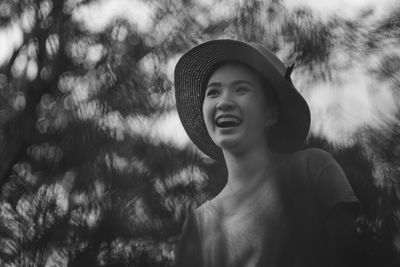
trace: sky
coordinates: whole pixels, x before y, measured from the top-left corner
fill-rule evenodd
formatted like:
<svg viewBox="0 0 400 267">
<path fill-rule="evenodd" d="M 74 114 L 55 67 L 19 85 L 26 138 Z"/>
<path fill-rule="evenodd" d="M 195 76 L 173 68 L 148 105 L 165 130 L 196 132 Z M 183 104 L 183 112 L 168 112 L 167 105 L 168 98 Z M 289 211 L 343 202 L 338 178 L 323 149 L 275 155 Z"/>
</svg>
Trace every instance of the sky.
<svg viewBox="0 0 400 267">
<path fill-rule="evenodd" d="M 341 86 L 326 83 L 314 84 L 304 95 L 310 106 L 312 117 L 311 134 L 323 136 L 332 143 L 338 146 L 346 146 L 354 143 L 354 135 L 357 130 L 366 125 L 376 128 L 385 127 L 382 121 L 393 120 L 392 116 L 398 107 L 389 84 L 379 84 L 369 75 L 365 65 L 360 62 L 353 62 L 350 68 L 344 72 L 337 74 L 342 82 Z M 153 24 L 155 12 L 159 7 L 156 2 L 152 3 L 138 0 L 115 0 L 111 1 L 101 0 L 93 4 L 80 8 L 73 13 L 73 19 L 82 23 L 83 27 L 94 32 L 100 31 L 116 17 L 123 17 L 136 26 L 139 32 L 148 32 L 154 30 Z M 354 17 L 367 7 L 375 11 L 363 23 L 372 24 L 376 21 L 383 18 L 391 11 L 397 0 L 334 0 L 284 0 L 284 5 L 290 10 L 303 6 L 309 8 L 323 19 L 333 15 L 350 19 Z M 156 117 L 146 118 L 125 118 L 125 123 L 117 125 L 128 125 L 140 121 L 145 121 L 149 129 L 148 133 L 152 133 L 151 140 L 157 140 L 175 144 L 179 148 L 189 143 L 189 139 L 181 126 L 176 110 Z M 23 31 L 16 21 L 9 27 L 0 32 L 0 63 L 5 62 L 10 56 L 13 50 L 22 43 Z M 232 1 L 201 0 L 197 3 L 211 10 L 214 16 L 219 18 L 230 15 L 225 6 L 232 6 Z M 170 61 L 161 64 L 161 70 L 165 72 L 172 82 L 174 67 L 180 55 L 171 55 Z M 334 51 L 333 60 L 342 60 L 348 56 L 339 51 Z M 293 77 L 295 83 L 300 85 L 304 84 L 304 77 L 298 76 L 294 70 Z M 168 33 L 172 26 L 168 24 L 159 30 Z M 373 55 L 364 59 L 372 64 L 376 63 Z M 199 14 L 198 20 L 207 23 Z M 132 127 L 127 127 L 127 131 L 132 131 Z M 145 61 L 142 66 L 147 66 Z M 169 96 L 173 98 L 173 93 Z M 380 90 L 376 90 L 379 86 Z"/>
<path fill-rule="evenodd" d="M 399 2 L 396 0 L 379 0 L 381 1 L 373 0 L 334 0 L 336 1 L 328 0 L 284 0 L 285 6 L 289 9 L 291 9 L 303 6 L 311 8 L 315 12 L 323 17 L 327 17 L 332 14 L 340 15 L 342 17 L 349 19 L 353 18 L 363 9 L 367 8 L 371 8 L 374 12 L 373 19 L 380 19 L 391 10 L 394 5 Z"/>
</svg>

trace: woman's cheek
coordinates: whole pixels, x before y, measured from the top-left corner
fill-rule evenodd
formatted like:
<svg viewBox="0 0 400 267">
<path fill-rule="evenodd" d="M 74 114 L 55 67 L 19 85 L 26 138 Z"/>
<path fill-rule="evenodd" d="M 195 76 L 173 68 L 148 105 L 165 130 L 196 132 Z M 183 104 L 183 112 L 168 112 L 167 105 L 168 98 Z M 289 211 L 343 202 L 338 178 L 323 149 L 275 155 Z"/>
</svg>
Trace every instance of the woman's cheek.
<svg viewBox="0 0 400 267">
<path fill-rule="evenodd" d="M 247 127 L 249 131 L 251 131 L 252 134 L 256 134 L 256 136 L 258 132 L 263 131 L 264 127 L 265 121 L 264 117 L 262 115 L 262 111 L 258 109 L 252 109 L 248 111 L 249 116 L 247 116 L 248 120 L 248 124 Z"/>
</svg>

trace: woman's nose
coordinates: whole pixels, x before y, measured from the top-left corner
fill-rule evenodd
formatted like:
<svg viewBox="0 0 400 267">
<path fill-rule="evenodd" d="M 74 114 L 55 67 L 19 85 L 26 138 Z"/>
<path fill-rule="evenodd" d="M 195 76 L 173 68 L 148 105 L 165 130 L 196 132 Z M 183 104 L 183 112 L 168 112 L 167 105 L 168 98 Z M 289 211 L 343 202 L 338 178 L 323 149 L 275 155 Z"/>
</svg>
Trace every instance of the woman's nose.
<svg viewBox="0 0 400 267">
<path fill-rule="evenodd" d="M 219 110 L 228 110 L 232 109 L 234 104 L 233 103 L 232 101 L 226 98 L 222 98 L 216 105 L 216 108 Z"/>
</svg>

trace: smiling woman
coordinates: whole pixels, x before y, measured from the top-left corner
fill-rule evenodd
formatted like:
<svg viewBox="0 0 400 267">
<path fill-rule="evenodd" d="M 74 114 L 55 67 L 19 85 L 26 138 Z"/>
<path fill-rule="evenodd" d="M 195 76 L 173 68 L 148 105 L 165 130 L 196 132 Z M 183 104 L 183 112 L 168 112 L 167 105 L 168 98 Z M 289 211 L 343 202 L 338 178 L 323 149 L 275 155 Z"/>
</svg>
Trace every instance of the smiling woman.
<svg viewBox="0 0 400 267">
<path fill-rule="evenodd" d="M 288 68 L 271 52 L 259 44 L 224 39 L 210 41 L 199 45 L 186 52 L 178 62 L 175 71 L 175 83 L 177 110 L 183 125 L 191 140 L 205 153 L 214 159 L 225 163 L 228 171 L 227 183 L 218 195 L 189 213 L 185 221 L 176 251 L 176 266 L 183 266 L 338 266 L 355 266 L 351 259 L 355 247 L 355 217 L 359 208 L 358 201 L 341 168 L 328 152 L 317 149 L 304 149 L 304 142 L 310 127 L 310 112 L 306 102 L 293 85 L 290 75 L 293 66 Z"/>
<path fill-rule="evenodd" d="M 271 126 L 276 123 L 278 119 L 278 114 L 277 105 L 268 105 L 265 92 L 271 88 L 263 89 L 260 78 L 249 68 L 241 63 L 228 62 L 216 68 L 210 78 L 205 93 L 202 110 L 207 130 L 214 143 L 221 148 L 233 147 L 237 151 L 245 149 L 250 146 L 254 146 L 254 144 L 244 144 L 250 141 L 259 145 L 266 142 L 264 128 L 259 125 Z M 243 146 L 236 142 L 241 141 Z"/>
</svg>

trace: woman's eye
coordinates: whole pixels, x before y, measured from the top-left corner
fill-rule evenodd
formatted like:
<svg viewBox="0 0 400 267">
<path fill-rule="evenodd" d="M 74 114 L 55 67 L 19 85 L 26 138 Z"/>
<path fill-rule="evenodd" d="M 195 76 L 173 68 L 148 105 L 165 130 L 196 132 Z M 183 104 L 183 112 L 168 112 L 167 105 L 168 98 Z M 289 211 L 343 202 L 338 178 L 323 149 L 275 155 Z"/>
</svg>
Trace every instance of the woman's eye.
<svg viewBox="0 0 400 267">
<path fill-rule="evenodd" d="M 237 87 L 236 90 L 238 92 L 245 92 L 249 90 L 247 87 L 241 86 L 239 87 Z"/>
<path fill-rule="evenodd" d="M 206 92 L 206 96 L 213 96 L 219 93 L 218 92 L 216 89 L 210 89 Z"/>
</svg>

